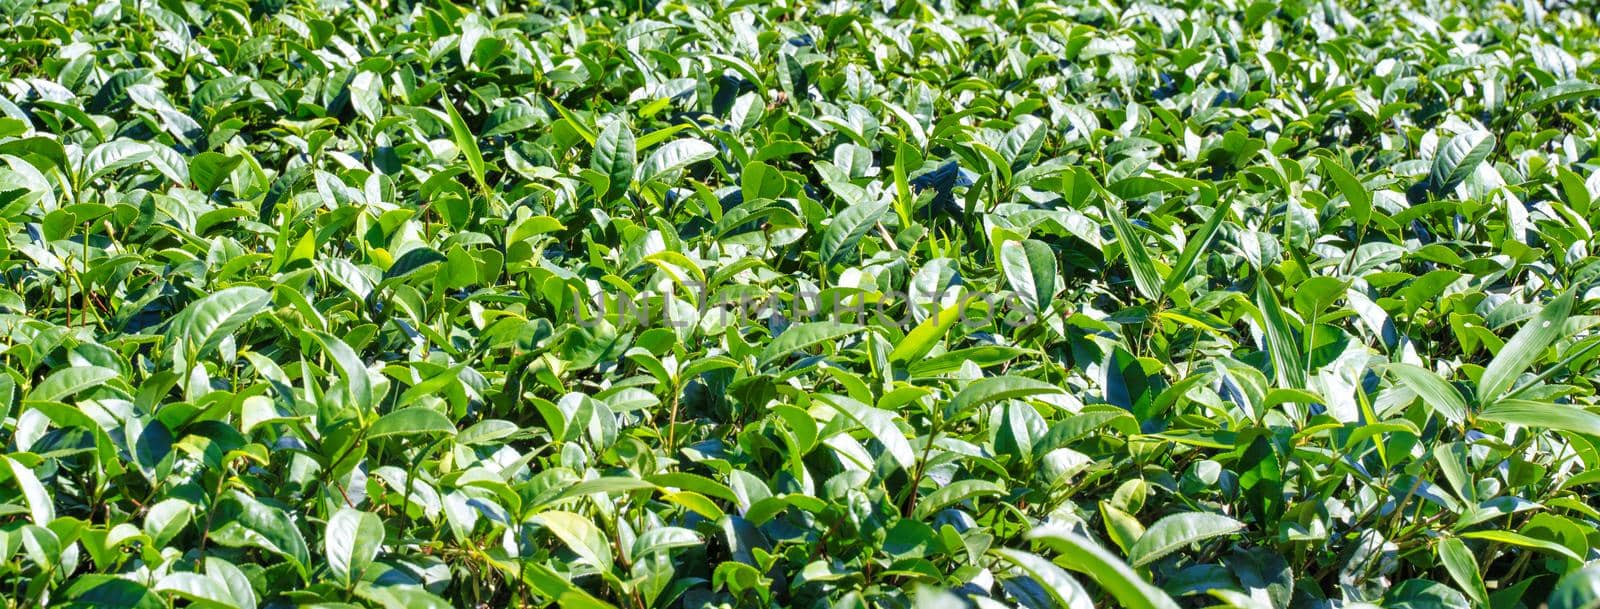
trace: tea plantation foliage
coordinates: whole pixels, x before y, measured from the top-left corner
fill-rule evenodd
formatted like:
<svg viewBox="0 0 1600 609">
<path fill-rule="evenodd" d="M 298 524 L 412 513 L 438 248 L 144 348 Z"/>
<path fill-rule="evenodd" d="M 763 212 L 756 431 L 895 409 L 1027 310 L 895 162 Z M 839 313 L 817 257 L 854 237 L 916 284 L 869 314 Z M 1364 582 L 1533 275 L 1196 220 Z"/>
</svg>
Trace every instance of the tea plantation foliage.
<svg viewBox="0 0 1600 609">
<path fill-rule="evenodd" d="M 727 0 L 449 3 L 370 0 L 0 1 L 0 595 L 6 607 L 152 608 L 829 607 L 1592 609 L 1600 605 L 1600 290 L 1595 223 L 1600 220 L 1600 32 L 1591 2 L 1436 0 Z"/>
</svg>

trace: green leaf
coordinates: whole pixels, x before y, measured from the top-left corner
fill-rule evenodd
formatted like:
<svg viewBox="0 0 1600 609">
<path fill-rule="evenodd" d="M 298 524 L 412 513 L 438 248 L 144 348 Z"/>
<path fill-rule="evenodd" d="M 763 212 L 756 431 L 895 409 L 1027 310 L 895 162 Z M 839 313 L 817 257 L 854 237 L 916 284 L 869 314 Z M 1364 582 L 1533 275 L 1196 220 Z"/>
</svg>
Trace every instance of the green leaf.
<svg viewBox="0 0 1600 609">
<path fill-rule="evenodd" d="M 1325 157 L 1318 165 L 1345 198 L 1356 226 L 1360 228 L 1366 227 L 1369 222 L 1373 205 L 1372 195 L 1366 188 L 1363 183 L 1341 164 L 1331 157 Z"/>
<path fill-rule="evenodd" d="M 1199 261 L 1201 255 L 1210 244 L 1222 224 L 1229 215 L 1229 205 L 1225 202 L 1220 202 L 1212 210 L 1210 216 L 1200 230 L 1190 237 L 1179 257 L 1161 288 L 1162 294 L 1172 294 L 1182 282 L 1188 279 Z"/>
<path fill-rule="evenodd" d="M 0 142 L 0 154 L 7 154 L 21 156 L 33 156 L 49 162 L 54 169 L 58 169 L 65 175 L 71 173 L 68 157 L 62 143 L 49 137 L 36 135 Z"/>
<path fill-rule="evenodd" d="M 1476 481 L 1469 476 L 1470 463 L 1468 446 L 1461 442 L 1451 442 L 1437 445 L 1432 452 L 1440 468 L 1440 472 L 1462 500 L 1470 504 L 1477 502 L 1477 494 Z"/>
<path fill-rule="evenodd" d="M 449 118 L 449 124 L 455 144 L 466 160 L 470 174 L 483 193 L 490 191 L 486 181 L 487 167 L 475 137 L 456 109 L 454 103 L 446 97 L 441 97 L 441 102 Z"/>
<path fill-rule="evenodd" d="M 1547 602 L 1547 609 L 1593 609 L 1600 608 L 1600 565 L 1592 565 L 1571 572 L 1563 576 L 1552 591 Z"/>
<path fill-rule="evenodd" d="M 1089 575 L 1124 607 L 1128 609 L 1178 609 L 1178 605 L 1164 592 L 1138 575 L 1131 567 L 1093 542 L 1059 526 L 1044 526 L 1029 532 L 1028 537 L 1058 552 L 1057 562 L 1064 565 L 1069 569 Z"/>
<path fill-rule="evenodd" d="M 1440 561 L 1457 584 L 1478 607 L 1489 607 L 1488 593 L 1478 567 L 1476 558 L 1459 538 L 1447 537 L 1439 540 L 1435 547 Z"/>
<path fill-rule="evenodd" d="M 609 476 L 591 480 L 586 480 L 570 487 L 556 497 L 556 501 L 569 498 L 584 496 L 597 493 L 611 495 L 619 495 L 641 490 L 660 490 L 659 486 L 651 482 L 637 478 L 617 476 Z"/>
<path fill-rule="evenodd" d="M 706 141 L 690 138 L 685 138 L 666 143 L 652 152 L 637 169 L 637 181 L 642 184 L 664 175 L 687 167 L 695 163 L 714 158 L 718 150 Z"/>
<path fill-rule="evenodd" d="M 982 368 L 996 366 L 1015 359 L 1026 352 L 1015 348 L 989 345 L 948 351 L 940 355 L 911 362 L 908 368 L 911 375 L 917 377 L 936 376 L 958 369 L 968 361 Z"/>
<path fill-rule="evenodd" d="M 1053 563 L 1035 554 L 1007 548 L 997 548 L 990 551 L 997 556 L 1014 565 L 1034 580 L 1050 597 L 1058 607 L 1070 609 L 1091 609 L 1095 606 L 1093 599 L 1085 589 L 1065 571 Z"/>
<path fill-rule="evenodd" d="M 549 121 L 549 117 L 547 113 L 524 102 L 516 101 L 496 109 L 487 117 L 482 125 L 482 131 L 481 136 L 487 138 L 514 133 L 536 127 Z"/>
<path fill-rule="evenodd" d="M 1480 404 L 1488 404 L 1503 396 L 1517 378 L 1543 355 L 1544 351 L 1564 334 L 1563 327 L 1570 315 L 1574 301 L 1573 293 L 1567 292 L 1548 303 L 1535 318 L 1525 323 L 1513 337 L 1499 351 L 1483 372 L 1479 381 L 1477 397 Z"/>
<path fill-rule="evenodd" d="M 409 250 L 393 263 L 384 273 L 383 279 L 385 283 L 412 275 L 429 266 L 448 261 L 448 257 L 434 249 L 426 247 L 418 247 Z"/>
<path fill-rule="evenodd" d="M 449 288 L 464 289 L 479 283 L 477 263 L 473 256 L 461 247 L 457 246 L 450 249 L 446 255 L 447 259 L 443 271 L 437 276 Z"/>
<path fill-rule="evenodd" d="M 1574 80 L 1555 84 L 1542 88 L 1529 95 L 1522 112 L 1533 112 L 1546 106 L 1572 100 L 1600 96 L 1600 85 L 1583 81 Z"/>
<path fill-rule="evenodd" d="M 915 518 L 926 519 L 947 507 L 975 497 L 999 495 L 1004 494 L 1004 488 L 998 484 L 985 480 L 970 479 L 955 481 L 940 487 L 918 500 L 915 507 Z"/>
<path fill-rule="evenodd" d="M 292 520 L 282 509 L 268 505 L 237 490 L 229 490 L 219 502 L 218 513 L 214 519 L 218 526 L 211 533 L 210 537 L 220 544 L 231 547 L 256 547 L 287 558 L 304 579 L 309 577 L 310 557 L 306 542 Z"/>
<path fill-rule="evenodd" d="M 1436 193 L 1440 194 L 1449 192 L 1473 173 L 1477 168 L 1493 151 L 1496 144 L 1496 136 L 1486 131 L 1479 130 L 1458 134 L 1441 144 L 1433 162 L 1429 180 L 1430 187 Z"/>
<path fill-rule="evenodd" d="M 83 157 L 80 184 L 88 184 L 114 171 L 140 163 L 153 156 L 154 152 L 148 143 L 127 140 L 114 140 L 94 147 Z"/>
<path fill-rule="evenodd" d="M 1111 223 L 1124 259 L 1129 266 L 1138 292 L 1147 300 L 1158 301 L 1164 294 L 1161 290 L 1162 281 L 1152 259 L 1131 223 L 1124 216 L 1117 203 L 1107 198 L 1105 208 L 1105 212 Z"/>
<path fill-rule="evenodd" d="M 667 502 L 677 504 L 710 521 L 717 521 L 725 517 L 725 513 L 708 497 L 692 491 L 668 491 L 661 494 L 661 499 Z"/>
<path fill-rule="evenodd" d="M 997 456 L 1006 457 L 1015 462 L 1032 463 L 1035 456 L 1033 448 L 1036 442 L 1048 432 L 1048 424 L 1040 413 L 1032 405 L 1018 401 L 1008 401 L 1000 409 L 1001 417 L 993 435 L 992 450 Z"/>
<path fill-rule="evenodd" d="M 1128 554 L 1133 566 L 1140 567 L 1148 564 L 1179 549 L 1204 540 L 1237 532 L 1244 528 L 1244 524 L 1222 515 L 1200 512 L 1189 512 L 1166 516 L 1147 529 L 1129 550 Z"/>
<path fill-rule="evenodd" d="M 65 604 L 61 606 L 73 609 L 165 609 L 168 605 L 151 590 L 140 583 L 123 577 L 96 573 L 86 573 L 72 579 L 61 593 L 60 598 Z"/>
<path fill-rule="evenodd" d="M 872 200 L 848 206 L 833 217 L 823 233 L 819 256 L 825 266 L 833 265 L 856 255 L 855 248 L 861 240 L 883 217 L 889 209 L 888 203 L 881 200 Z"/>
<path fill-rule="evenodd" d="M 1467 599 L 1458 591 L 1436 582 L 1419 579 L 1414 579 L 1401 582 L 1385 592 L 1383 599 L 1383 607 L 1393 609 L 1470 609 Z"/>
<path fill-rule="evenodd" d="M 637 155 L 634 136 L 624 120 L 619 118 L 612 121 L 603 128 L 597 137 L 591 162 L 591 168 L 607 176 L 610 180 L 610 187 L 605 196 L 614 197 L 626 190 L 634 175 Z"/>
<path fill-rule="evenodd" d="M 882 444 L 888 453 L 900 467 L 909 471 L 915 464 L 915 456 L 911 446 L 904 433 L 895 422 L 896 417 L 890 412 L 868 406 L 848 397 L 833 395 L 818 395 L 817 399 L 824 401 L 865 429 Z"/>
<path fill-rule="evenodd" d="M 1568 558 L 1581 563 L 1583 559 L 1572 550 L 1561 544 L 1541 539 L 1532 538 L 1515 532 L 1499 530 L 1486 530 L 1462 533 L 1458 536 L 1464 538 L 1491 541 L 1509 545 L 1538 550 Z"/>
<path fill-rule="evenodd" d="M 447 418 L 438 412 L 426 407 L 410 407 L 388 413 L 381 417 L 367 429 L 366 435 L 370 440 L 397 435 L 407 436 L 440 433 L 452 435 L 456 432 L 456 426 Z"/>
<path fill-rule="evenodd" d="M 592 128 L 588 123 L 552 98 L 545 97 L 549 103 L 557 112 L 586 143 L 592 146 L 596 143 L 597 137 Z"/>
<path fill-rule="evenodd" d="M 1100 514 L 1110 541 L 1126 553 L 1144 533 L 1146 529 L 1136 518 L 1106 501 L 1099 501 Z"/>
<path fill-rule="evenodd" d="M 1009 241 L 1002 244 L 1000 250 L 1001 267 L 1010 286 L 1029 310 L 1037 314 L 1043 314 L 1049 309 L 1057 289 L 1057 270 L 1055 256 L 1049 246 L 1036 240 L 1029 239 L 1021 242 Z"/>
<path fill-rule="evenodd" d="M 451 603 L 419 586 L 391 585 L 377 586 L 362 581 L 355 588 L 356 595 L 376 604 L 384 609 L 455 609 Z"/>
<path fill-rule="evenodd" d="M 1555 167 L 1558 180 L 1562 188 L 1562 192 L 1568 204 L 1581 214 L 1587 216 L 1593 207 L 1593 196 L 1589 191 L 1584 177 L 1565 167 Z"/>
<path fill-rule="evenodd" d="M 308 333 L 322 348 L 324 353 L 333 360 L 345 385 L 349 403 L 364 412 L 370 412 L 375 405 L 371 381 L 366 368 L 359 355 L 339 338 L 317 330 L 312 330 Z"/>
<path fill-rule="evenodd" d="M 645 477 L 649 482 L 661 487 L 674 488 L 693 491 L 700 494 L 725 500 L 731 502 L 739 502 L 734 492 L 725 485 L 708 478 L 685 472 L 666 472 Z"/>
<path fill-rule="evenodd" d="M 385 537 L 385 531 L 381 520 L 374 514 L 346 507 L 339 510 L 328 521 L 324 536 L 324 545 L 330 570 L 347 586 L 354 580 L 358 579 L 369 568 L 380 551 Z"/>
<path fill-rule="evenodd" d="M 1289 324 L 1288 316 L 1280 304 L 1275 292 L 1264 278 L 1258 278 L 1256 286 L 1256 305 L 1260 313 L 1266 341 L 1267 351 L 1271 355 L 1275 377 L 1280 388 L 1301 389 L 1306 387 L 1306 370 L 1295 336 Z"/>
<path fill-rule="evenodd" d="M 348 88 L 351 104 L 358 114 L 370 121 L 378 121 L 382 116 L 383 109 L 381 101 L 382 84 L 378 75 L 368 71 L 363 71 L 356 74 L 352 79 Z"/>
<path fill-rule="evenodd" d="M 264 290 L 251 286 L 240 286 L 221 290 L 192 303 L 174 317 L 166 333 L 166 343 L 184 357 L 182 361 L 191 364 L 204 357 L 219 346 L 224 339 L 236 331 L 256 315 L 265 310 L 270 302 L 270 294 Z"/>
<path fill-rule="evenodd" d="M 508 238 L 508 243 L 517 243 L 539 235 L 557 231 L 567 228 L 560 221 L 550 216 L 541 215 L 532 217 L 514 226 Z"/>
<path fill-rule="evenodd" d="M 1600 414 L 1593 413 L 1576 406 L 1523 400 L 1503 400 L 1493 404 L 1478 414 L 1477 419 L 1533 427 L 1552 429 L 1592 435 L 1600 435 Z"/>
<path fill-rule="evenodd" d="M 1013 376 L 986 377 L 969 383 L 951 402 L 948 409 L 953 414 L 951 418 L 956 418 L 985 404 L 1000 400 L 1011 399 L 1040 395 L 1065 393 L 1060 387 L 1030 378 Z"/>
<path fill-rule="evenodd" d="M 1244 491 L 1251 514 L 1259 522 L 1271 522 L 1276 520 L 1284 511 L 1284 463 L 1267 437 L 1258 435 L 1245 449 L 1239 462 L 1239 486 Z"/>
<path fill-rule="evenodd" d="M 589 519 L 574 513 L 562 511 L 547 511 L 534 516 L 533 520 L 551 533 L 580 558 L 601 569 L 609 569 L 612 564 L 612 556 L 606 535 Z"/>
<path fill-rule="evenodd" d="M 233 170 L 242 162 L 242 158 L 208 151 L 195 156 L 189 163 L 191 180 L 201 192 L 210 193 L 217 191 Z"/>
<path fill-rule="evenodd" d="M 37 526 L 46 526 L 55 520 L 55 510 L 54 501 L 51 494 L 43 485 L 32 469 L 10 457 L 0 456 L 5 463 L 11 478 L 20 490 L 27 505 L 30 516 Z"/>
<path fill-rule="evenodd" d="M 145 517 L 142 530 L 158 544 L 164 544 L 183 531 L 190 523 L 194 514 L 194 506 L 188 501 L 174 498 L 160 501 L 150 506 Z"/>
<path fill-rule="evenodd" d="M 768 364 L 821 343 L 834 341 L 861 331 L 862 326 L 831 321 L 820 321 L 795 324 L 786 329 L 774 339 L 763 349 L 760 361 L 764 364 Z"/>
<path fill-rule="evenodd" d="M 121 376 L 116 370 L 95 366 L 83 366 L 57 370 L 34 387 L 28 394 L 27 399 L 39 401 L 61 401 L 82 391 L 96 387 Z"/>
<path fill-rule="evenodd" d="M 1432 411 L 1450 422 L 1459 424 L 1465 420 L 1470 409 L 1461 394 L 1452 385 L 1429 370 L 1411 364 L 1395 363 L 1384 365 L 1381 369 L 1392 374 L 1420 397 Z"/>
<path fill-rule="evenodd" d="M 227 609 L 242 609 L 237 601 L 222 583 L 201 574 L 182 572 L 168 573 L 158 581 L 155 588 L 156 592 L 171 594 L 189 601 L 192 607 L 213 607 Z"/>
<path fill-rule="evenodd" d="M 921 359 L 934 347 L 961 318 L 960 304 L 956 304 L 939 310 L 921 322 L 896 344 L 889 356 L 890 362 L 911 362 Z"/>
</svg>

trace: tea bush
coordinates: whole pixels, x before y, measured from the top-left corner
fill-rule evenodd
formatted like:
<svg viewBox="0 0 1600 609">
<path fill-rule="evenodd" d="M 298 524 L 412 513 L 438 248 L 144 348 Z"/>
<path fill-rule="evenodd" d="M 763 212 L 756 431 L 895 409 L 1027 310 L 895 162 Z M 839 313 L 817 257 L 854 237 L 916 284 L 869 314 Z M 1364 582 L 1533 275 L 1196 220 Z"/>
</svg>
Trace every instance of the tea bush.
<svg viewBox="0 0 1600 609">
<path fill-rule="evenodd" d="M 1600 33 L 1592 2 L 1427 0 L 709 0 L 452 4 L 398 0 L 3 0 L 0 12 L 0 590 L 6 607 L 152 608 L 827 607 L 1594 609 L 1600 606 L 1600 331 L 1599 204 Z"/>
</svg>

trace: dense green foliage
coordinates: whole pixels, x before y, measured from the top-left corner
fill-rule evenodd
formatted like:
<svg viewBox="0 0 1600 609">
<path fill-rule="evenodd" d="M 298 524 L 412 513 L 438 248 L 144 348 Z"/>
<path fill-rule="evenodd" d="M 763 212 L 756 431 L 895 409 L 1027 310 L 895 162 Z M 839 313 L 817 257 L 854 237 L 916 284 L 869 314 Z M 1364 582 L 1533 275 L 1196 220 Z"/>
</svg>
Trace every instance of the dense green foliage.
<svg viewBox="0 0 1600 609">
<path fill-rule="evenodd" d="M 0 2 L 0 451 L 0 594 L 6 606 L 137 607 L 973 607 L 1595 609 L 1600 599 L 1600 340 L 1599 174 L 1600 30 L 1582 2 L 1123 0 L 685 0 L 681 3 L 448 4 L 349 0 L 118 0 L 66 3 Z"/>
</svg>

